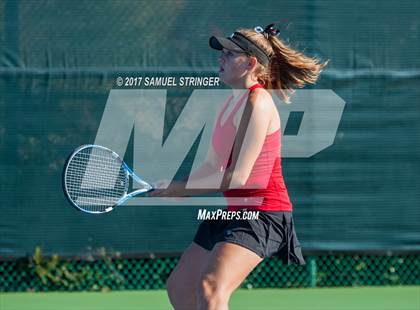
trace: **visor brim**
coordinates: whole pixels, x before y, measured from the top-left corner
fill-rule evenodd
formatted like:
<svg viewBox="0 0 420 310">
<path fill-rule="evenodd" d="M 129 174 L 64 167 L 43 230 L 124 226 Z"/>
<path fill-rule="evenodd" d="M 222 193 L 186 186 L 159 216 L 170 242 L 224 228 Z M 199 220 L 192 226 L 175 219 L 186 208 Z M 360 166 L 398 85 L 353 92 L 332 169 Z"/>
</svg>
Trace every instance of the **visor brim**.
<svg viewBox="0 0 420 310">
<path fill-rule="evenodd" d="M 241 48 L 231 40 L 229 38 L 212 36 L 209 40 L 209 46 L 214 49 L 218 50 L 222 50 L 224 48 L 231 51 L 241 52 L 245 51 Z"/>
</svg>

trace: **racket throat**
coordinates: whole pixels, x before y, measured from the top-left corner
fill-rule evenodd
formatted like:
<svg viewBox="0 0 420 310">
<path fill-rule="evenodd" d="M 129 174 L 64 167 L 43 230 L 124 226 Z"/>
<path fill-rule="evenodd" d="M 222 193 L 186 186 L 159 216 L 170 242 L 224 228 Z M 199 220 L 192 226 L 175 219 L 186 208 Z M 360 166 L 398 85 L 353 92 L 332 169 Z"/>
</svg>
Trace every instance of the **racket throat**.
<svg viewBox="0 0 420 310">
<path fill-rule="evenodd" d="M 153 187 L 149 185 L 147 185 L 147 187 L 133 191 L 134 192 L 129 193 L 123 197 L 118 201 L 117 205 L 121 205 L 123 204 L 128 200 L 136 196 L 140 196 L 140 195 L 144 194 L 153 190 Z"/>
</svg>

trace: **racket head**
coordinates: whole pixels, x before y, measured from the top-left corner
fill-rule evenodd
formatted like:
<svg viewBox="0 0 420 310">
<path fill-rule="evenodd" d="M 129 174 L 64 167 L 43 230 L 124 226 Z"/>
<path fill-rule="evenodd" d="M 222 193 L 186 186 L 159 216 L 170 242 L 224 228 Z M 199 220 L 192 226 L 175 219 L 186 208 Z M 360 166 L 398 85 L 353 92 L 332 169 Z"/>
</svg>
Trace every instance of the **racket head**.
<svg viewBox="0 0 420 310">
<path fill-rule="evenodd" d="M 64 166 L 62 179 L 63 191 L 68 201 L 78 210 L 92 214 L 100 214 L 112 211 L 127 194 L 129 183 L 129 173 L 126 168 L 125 164 L 118 154 L 103 146 L 88 144 L 76 148 L 68 158 Z"/>
</svg>

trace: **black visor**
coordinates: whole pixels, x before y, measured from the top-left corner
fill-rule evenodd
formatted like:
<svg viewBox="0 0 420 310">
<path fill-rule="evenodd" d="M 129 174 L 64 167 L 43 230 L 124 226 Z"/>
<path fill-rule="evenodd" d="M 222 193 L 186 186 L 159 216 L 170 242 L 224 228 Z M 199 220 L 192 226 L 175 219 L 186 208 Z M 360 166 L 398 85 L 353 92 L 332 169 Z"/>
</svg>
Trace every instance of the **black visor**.
<svg viewBox="0 0 420 310">
<path fill-rule="evenodd" d="M 223 37 L 218 37 L 214 36 L 210 37 L 209 42 L 210 47 L 217 50 L 221 50 L 224 48 L 232 51 L 241 52 L 245 52 L 250 54 L 256 57 L 263 65 L 267 65 L 269 62 L 269 56 L 265 54 L 265 52 L 255 44 L 240 33 L 235 31 L 231 36 L 227 38 Z"/>
</svg>

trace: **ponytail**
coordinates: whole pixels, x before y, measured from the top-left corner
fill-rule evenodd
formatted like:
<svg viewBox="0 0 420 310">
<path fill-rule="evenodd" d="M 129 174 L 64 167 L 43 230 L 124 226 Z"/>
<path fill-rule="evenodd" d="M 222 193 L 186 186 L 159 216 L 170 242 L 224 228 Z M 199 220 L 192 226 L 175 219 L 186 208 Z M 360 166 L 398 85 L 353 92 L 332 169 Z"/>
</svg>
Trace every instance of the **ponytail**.
<svg viewBox="0 0 420 310">
<path fill-rule="evenodd" d="M 257 30 L 262 27 L 257 27 L 254 29 L 239 29 L 238 31 L 265 52 L 270 58 L 269 64 L 265 66 L 259 63 L 255 73 L 259 83 L 263 84 L 265 88 L 274 90 L 285 103 L 290 103 L 290 96 L 295 90 L 295 88 L 302 88 L 307 84 L 315 84 L 324 68 L 329 62 L 321 62 L 318 58 L 307 56 L 284 43 L 277 35 L 279 31 L 273 28 L 273 24 L 271 24 L 262 31 Z"/>
<path fill-rule="evenodd" d="M 294 91 L 295 88 L 303 88 L 307 84 L 315 84 L 324 68 L 328 63 L 328 61 L 321 63 L 319 59 L 315 57 L 309 57 L 298 51 L 288 46 L 275 36 L 270 36 L 268 39 L 271 45 L 273 52 L 269 65 L 269 78 L 265 81 L 267 89 L 275 89 L 286 103 L 290 103 L 290 96 Z"/>
</svg>

